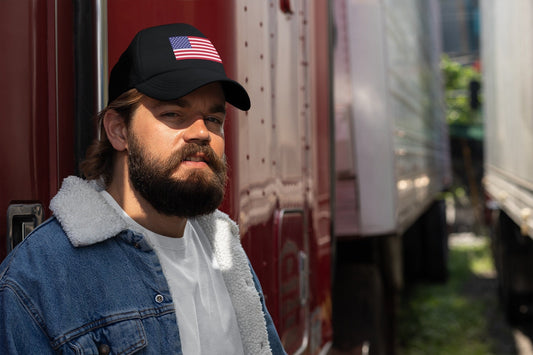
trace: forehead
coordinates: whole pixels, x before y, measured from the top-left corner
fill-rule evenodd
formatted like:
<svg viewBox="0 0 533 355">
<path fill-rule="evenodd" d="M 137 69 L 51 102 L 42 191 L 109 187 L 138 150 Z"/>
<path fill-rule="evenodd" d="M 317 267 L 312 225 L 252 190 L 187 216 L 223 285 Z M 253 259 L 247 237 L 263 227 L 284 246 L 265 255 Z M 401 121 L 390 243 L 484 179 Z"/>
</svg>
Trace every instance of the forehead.
<svg viewBox="0 0 533 355">
<path fill-rule="evenodd" d="M 214 82 L 201 87 L 182 97 L 174 100 L 164 101 L 159 100 L 145 96 L 143 102 L 146 106 L 154 107 L 166 105 L 177 105 L 185 108 L 199 106 L 216 107 L 225 106 L 225 98 L 221 83 L 217 82 Z"/>
</svg>

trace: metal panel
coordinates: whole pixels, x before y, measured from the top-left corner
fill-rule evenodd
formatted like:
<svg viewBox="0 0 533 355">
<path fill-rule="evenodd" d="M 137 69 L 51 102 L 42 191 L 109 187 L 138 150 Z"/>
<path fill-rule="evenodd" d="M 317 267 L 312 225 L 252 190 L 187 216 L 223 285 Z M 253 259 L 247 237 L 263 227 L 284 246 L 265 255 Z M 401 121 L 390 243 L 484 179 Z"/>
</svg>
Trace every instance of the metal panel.
<svg viewBox="0 0 533 355">
<path fill-rule="evenodd" d="M 531 65 L 533 61 L 533 2 L 526 0 L 507 2 L 490 0 L 481 2 L 482 22 L 482 38 L 483 82 L 485 132 L 485 188 L 492 198 L 496 200 L 515 223 L 522 227 L 522 231 L 533 237 L 533 158 L 533 106 L 530 101 L 533 96 L 533 69 Z"/>
<path fill-rule="evenodd" d="M 338 236 L 365 236 L 400 233 L 422 214 L 429 204 L 450 180 L 449 150 L 442 98 L 442 84 L 439 65 L 441 51 L 437 1 L 403 0 L 388 0 L 380 1 L 352 0 L 336 2 L 337 46 L 335 54 L 336 155 L 338 184 L 337 189 L 336 227 Z"/>
<path fill-rule="evenodd" d="M 7 213 L 7 219 L 8 223 L 7 228 L 7 247 L 9 253 L 16 245 L 24 240 L 44 219 L 44 210 L 42 204 L 14 204 L 9 206 Z"/>
<path fill-rule="evenodd" d="M 533 153 L 533 106 L 530 101 L 533 96 L 533 70 L 531 64 L 533 60 L 533 4 L 526 0 L 510 2 L 489 1 L 482 3 L 483 21 L 482 53 L 484 73 L 484 92 L 486 131 L 486 164 L 498 168 L 527 182 L 533 183 L 533 161 L 531 157 Z"/>
<path fill-rule="evenodd" d="M 329 119 L 328 14 L 326 1 L 309 2 L 302 0 L 292 0 L 281 3 L 275 0 L 263 1 L 239 0 L 235 5 L 237 27 L 236 34 L 237 79 L 244 84 L 252 99 L 252 109 L 247 113 L 237 112 L 238 140 L 239 183 L 235 187 L 239 189 L 239 224 L 244 234 L 243 241 L 262 282 L 274 286 L 267 295 L 281 334 L 296 331 L 285 326 L 282 310 L 292 306 L 280 297 L 279 279 L 274 279 L 271 261 L 281 257 L 282 249 L 272 249 L 271 223 L 279 210 L 301 210 L 304 217 L 304 236 L 309 246 L 309 264 L 317 277 L 311 281 L 310 296 L 306 312 L 314 315 L 298 326 L 304 327 L 309 344 L 306 351 L 313 353 L 319 352 L 331 337 L 329 300 L 330 296 L 330 218 L 329 195 Z M 295 333 L 285 336 L 292 349 L 298 349 Z"/>
<path fill-rule="evenodd" d="M 395 170 L 397 194 L 397 230 L 401 232 L 420 216 L 435 197 L 444 187 L 449 175 L 449 153 L 446 122 L 444 116 L 442 82 L 440 74 L 440 22 L 435 1 L 406 0 L 398 1 L 386 0 L 385 3 L 388 63 L 389 111 L 394 120 L 394 134 Z"/>
<path fill-rule="evenodd" d="M 392 143 L 392 118 L 389 114 L 387 106 L 388 101 L 386 69 L 387 61 L 385 48 L 384 15 L 381 3 L 376 1 L 346 1 L 342 7 L 343 2 L 336 3 L 336 17 L 345 17 L 342 22 L 345 27 L 344 43 L 338 42 L 338 46 L 345 46 L 341 60 L 346 61 L 344 67 L 336 67 L 335 70 L 343 68 L 349 72 L 337 71 L 335 75 L 336 81 L 339 76 L 346 87 L 336 87 L 336 92 L 344 97 L 343 104 L 348 106 L 342 110 L 345 112 L 344 120 L 352 120 L 346 124 L 351 141 L 343 144 L 354 150 L 345 158 L 353 160 L 354 166 L 350 173 L 354 178 L 355 185 L 351 192 L 356 194 L 354 210 L 356 214 L 351 218 L 358 223 L 352 226 L 352 234 L 361 234 L 368 235 L 388 233 L 395 229 L 394 169 L 394 157 Z M 338 32 L 344 31 L 339 27 Z"/>
<path fill-rule="evenodd" d="M 0 131 L 2 135 L 0 142 L 0 165 L 2 169 L 0 176 L 0 210 L 5 215 L 0 220 L 0 261 L 6 255 L 6 214 L 10 203 L 39 203 L 47 207 L 50 199 L 56 192 L 62 177 L 73 171 L 73 156 L 71 148 L 60 151 L 59 147 L 71 147 L 73 138 L 68 128 L 72 128 L 72 94 L 73 90 L 72 75 L 73 67 L 71 51 L 72 47 L 72 10 L 70 2 L 40 1 L 25 1 L 9 0 L 0 2 L 0 31 L 2 42 L 3 54 L 0 58 L 0 75 L 3 84 L 0 90 L 0 102 L 2 106 L 2 113 L 0 119 Z M 60 134 L 59 127 L 70 134 Z"/>
<path fill-rule="evenodd" d="M 280 326 L 278 330 L 286 351 L 292 354 L 298 353 L 307 347 L 309 327 L 308 313 L 309 285 L 308 247 L 304 230 L 304 210 L 282 210 L 277 215 L 277 229 L 278 237 L 274 240 L 279 240 L 280 246 L 279 266 L 280 280 L 279 294 L 280 300 Z"/>
</svg>

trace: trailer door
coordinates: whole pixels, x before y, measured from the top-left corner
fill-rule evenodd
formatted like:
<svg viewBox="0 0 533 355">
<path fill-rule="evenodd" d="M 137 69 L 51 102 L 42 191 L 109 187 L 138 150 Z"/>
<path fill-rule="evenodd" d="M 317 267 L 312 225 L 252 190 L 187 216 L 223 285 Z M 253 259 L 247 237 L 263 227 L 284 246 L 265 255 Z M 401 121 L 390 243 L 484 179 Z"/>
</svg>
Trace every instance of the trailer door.
<svg viewBox="0 0 533 355">
<path fill-rule="evenodd" d="M 72 73 L 73 69 L 72 54 L 72 3 L 40 0 L 30 1 L 7 0 L 0 3 L 0 34 L 2 49 L 0 60 L 0 77 L 2 81 L 0 88 L 0 102 L 2 109 L 0 121 L 0 167 L 0 210 L 3 215 L 0 219 L 0 260 L 47 216 L 49 199 L 56 193 L 62 178 L 73 172 L 72 140 L 72 101 L 73 90 Z"/>
</svg>

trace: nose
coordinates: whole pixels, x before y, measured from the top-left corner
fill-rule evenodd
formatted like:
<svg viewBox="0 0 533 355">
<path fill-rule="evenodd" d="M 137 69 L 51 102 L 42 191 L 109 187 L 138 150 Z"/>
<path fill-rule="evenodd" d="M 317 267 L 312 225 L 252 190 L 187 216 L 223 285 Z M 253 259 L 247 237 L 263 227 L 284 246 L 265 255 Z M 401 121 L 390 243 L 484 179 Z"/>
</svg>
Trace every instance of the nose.
<svg viewBox="0 0 533 355">
<path fill-rule="evenodd" d="M 209 130 L 207 127 L 203 118 L 199 117 L 194 120 L 186 129 L 184 136 L 184 140 L 187 142 L 193 142 L 205 144 L 210 142 L 211 138 Z"/>
</svg>

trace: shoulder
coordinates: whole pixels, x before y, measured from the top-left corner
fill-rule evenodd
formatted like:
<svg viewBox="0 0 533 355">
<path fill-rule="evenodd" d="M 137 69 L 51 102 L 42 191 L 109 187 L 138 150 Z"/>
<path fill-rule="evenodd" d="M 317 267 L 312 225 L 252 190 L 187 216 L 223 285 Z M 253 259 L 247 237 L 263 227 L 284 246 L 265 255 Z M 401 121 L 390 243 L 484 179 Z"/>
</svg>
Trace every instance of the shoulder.
<svg viewBox="0 0 533 355">
<path fill-rule="evenodd" d="M 74 281 L 85 273 L 92 274 L 91 270 L 98 268 L 99 264 L 112 261 L 118 263 L 121 256 L 119 242 L 120 238 L 112 238 L 99 243 L 83 246 L 76 246 L 72 244 L 60 222 L 53 216 L 37 228 L 12 251 L 0 265 L 0 283 L 9 280 L 29 286 L 38 284 L 55 283 L 62 278 Z"/>
<path fill-rule="evenodd" d="M 3 280 L 8 274 L 11 275 L 19 273 L 23 271 L 26 273 L 37 273 L 50 263 L 50 258 L 52 255 L 64 253 L 64 251 L 73 248 L 60 224 L 54 216 L 40 225 L 9 254 L 0 265 L 0 276 Z"/>
</svg>

